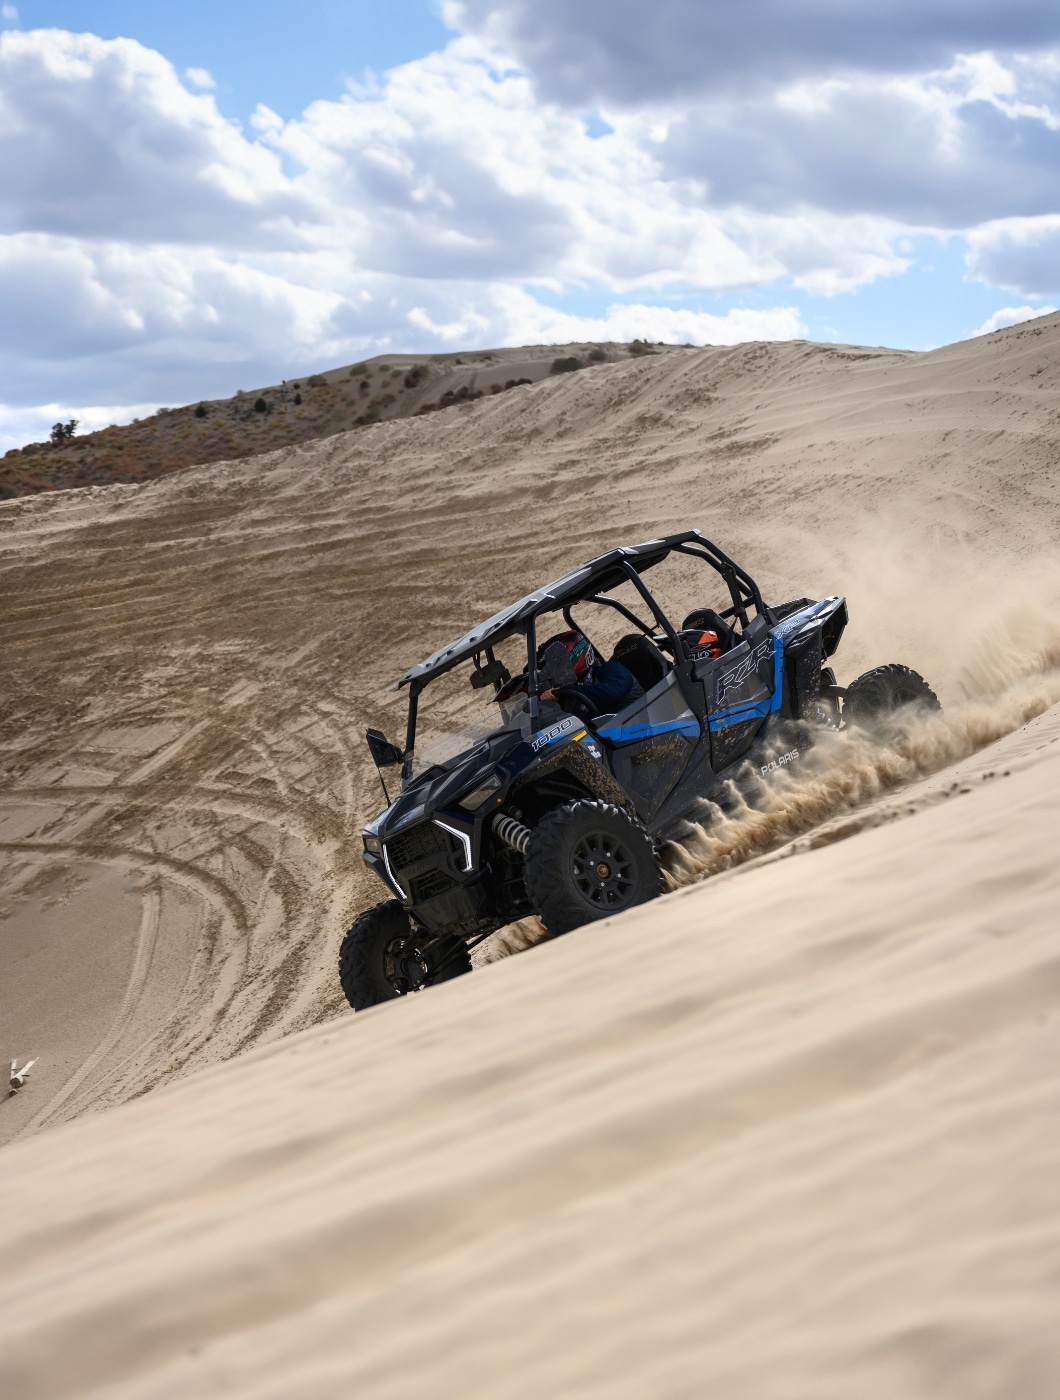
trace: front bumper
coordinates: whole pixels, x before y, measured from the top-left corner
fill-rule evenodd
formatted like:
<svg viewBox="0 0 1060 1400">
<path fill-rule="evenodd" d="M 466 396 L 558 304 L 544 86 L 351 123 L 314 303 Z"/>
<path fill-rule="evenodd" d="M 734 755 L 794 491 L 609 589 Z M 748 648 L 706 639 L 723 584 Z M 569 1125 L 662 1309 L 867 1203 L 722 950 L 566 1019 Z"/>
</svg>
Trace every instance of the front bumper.
<svg viewBox="0 0 1060 1400">
<path fill-rule="evenodd" d="M 461 931 L 480 926 L 489 914 L 487 897 L 478 867 L 476 829 L 445 814 L 382 839 L 382 852 L 363 851 L 365 862 L 418 920 L 431 929 Z"/>
</svg>

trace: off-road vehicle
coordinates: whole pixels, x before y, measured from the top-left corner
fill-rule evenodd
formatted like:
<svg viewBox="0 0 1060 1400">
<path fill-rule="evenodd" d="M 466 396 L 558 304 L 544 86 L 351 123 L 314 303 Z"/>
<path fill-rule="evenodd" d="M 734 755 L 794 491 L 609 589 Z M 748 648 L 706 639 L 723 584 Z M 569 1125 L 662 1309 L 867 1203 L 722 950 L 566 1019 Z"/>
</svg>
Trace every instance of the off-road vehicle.
<svg viewBox="0 0 1060 1400">
<path fill-rule="evenodd" d="M 613 549 L 510 605 L 405 673 L 398 685 L 409 690 L 404 749 L 373 728 L 365 736 L 385 787 L 386 770 L 400 767 L 400 792 L 364 830 L 364 857 L 391 897 L 359 915 L 343 939 L 339 971 L 346 997 L 357 1010 L 469 971 L 469 950 L 505 924 L 534 913 L 554 935 L 647 901 L 662 890 L 658 843 L 680 835 L 685 823 L 731 792 L 735 780 L 745 793 L 800 758 L 820 728 L 879 721 L 906 707 L 939 708 L 924 678 L 902 665 L 879 666 L 842 689 L 825 663 L 837 649 L 848 619 L 845 598 L 800 599 L 769 607 L 750 575 L 696 529 L 634 546 Z M 638 696 L 617 713 L 597 713 L 564 669 L 567 651 L 540 638 L 551 614 L 594 641 L 597 653 L 621 661 L 636 679 Z M 644 575 L 667 560 L 702 574 L 702 583 L 683 581 L 686 603 L 717 590 L 719 607 L 696 607 L 676 626 L 645 583 Z M 447 716 L 477 701 L 478 722 L 443 733 L 440 743 L 419 745 L 427 688 L 463 666 L 464 681 L 438 713 Z M 600 645 L 608 630 L 625 632 L 612 647 Z"/>
</svg>

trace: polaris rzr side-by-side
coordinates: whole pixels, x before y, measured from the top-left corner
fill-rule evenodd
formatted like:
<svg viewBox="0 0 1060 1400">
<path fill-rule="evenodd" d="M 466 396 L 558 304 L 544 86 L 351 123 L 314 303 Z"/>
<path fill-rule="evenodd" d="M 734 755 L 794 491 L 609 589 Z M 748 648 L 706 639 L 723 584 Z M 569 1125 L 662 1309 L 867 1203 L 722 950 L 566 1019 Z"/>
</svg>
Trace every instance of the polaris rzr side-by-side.
<svg viewBox="0 0 1060 1400">
<path fill-rule="evenodd" d="M 470 949 L 503 926 L 534 913 L 554 935 L 646 902 L 663 890 L 658 844 L 673 837 L 743 777 L 759 782 L 799 759 L 819 729 L 873 723 L 908 707 L 940 708 L 924 678 L 900 664 L 877 667 L 843 689 L 825 662 L 836 651 L 848 619 L 845 598 L 802 599 L 768 607 L 751 576 L 696 529 L 603 554 L 497 613 L 404 674 L 398 685 L 409 689 L 404 749 L 373 728 L 366 739 L 385 786 L 386 770 L 400 769 L 400 791 L 363 833 L 364 859 L 391 897 L 360 914 L 343 938 L 338 968 L 350 1004 L 358 1010 L 470 971 Z M 665 561 L 703 573 L 692 597 L 719 589 L 718 606 L 698 606 L 675 625 L 643 578 Z M 449 677 L 439 741 L 422 744 L 428 688 Z M 466 727 L 445 724 L 476 701 L 478 719 Z M 542 640 L 550 614 L 565 629 Z"/>
</svg>

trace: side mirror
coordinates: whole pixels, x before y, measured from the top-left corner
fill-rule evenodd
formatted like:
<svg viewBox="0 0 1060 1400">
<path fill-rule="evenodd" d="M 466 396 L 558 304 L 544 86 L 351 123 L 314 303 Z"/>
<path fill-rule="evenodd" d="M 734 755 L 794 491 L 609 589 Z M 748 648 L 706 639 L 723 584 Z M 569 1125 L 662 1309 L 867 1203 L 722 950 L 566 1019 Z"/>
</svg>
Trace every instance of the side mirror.
<svg viewBox="0 0 1060 1400">
<path fill-rule="evenodd" d="M 404 754 L 394 745 L 388 741 L 382 731 L 375 729 L 367 729 L 366 734 L 366 740 L 373 760 L 377 768 L 381 768 L 403 764 Z"/>
</svg>

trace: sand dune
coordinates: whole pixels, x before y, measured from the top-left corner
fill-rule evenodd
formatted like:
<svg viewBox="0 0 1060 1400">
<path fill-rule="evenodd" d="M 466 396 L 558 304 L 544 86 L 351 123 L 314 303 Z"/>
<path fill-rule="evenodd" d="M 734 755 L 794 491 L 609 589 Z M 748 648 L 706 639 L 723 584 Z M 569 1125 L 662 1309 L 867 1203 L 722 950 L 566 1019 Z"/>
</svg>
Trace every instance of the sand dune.
<svg viewBox="0 0 1060 1400">
<path fill-rule="evenodd" d="M 1056 390 L 1060 375 L 1060 315 L 926 355 L 801 344 L 690 351 L 595 368 L 450 410 L 135 486 L 62 493 L 0 505 L 4 710 L 0 732 L 0 905 L 5 951 L 2 1054 L 42 1057 L 27 1088 L 1 1106 L 5 1180 L 19 1188 L 1 1226 L 5 1395 L 256 1395 L 1053 1395 L 1060 1380 L 1055 1332 L 1057 885 L 1060 623 Z M 883 753 L 840 734 L 761 811 L 735 810 L 667 855 L 676 891 L 660 902 L 354 1019 L 343 1012 L 333 961 L 345 923 L 377 894 L 360 868 L 358 834 L 379 793 L 357 735 L 368 724 L 396 727 L 395 675 L 484 613 L 601 547 L 696 523 L 749 567 L 772 598 L 846 592 L 852 621 L 838 658 L 841 681 L 886 659 L 917 665 L 937 686 L 947 713 Z"/>
<path fill-rule="evenodd" d="M 952 775 L 965 791 L 847 841 L 728 874 L 420 997 L 309 1031 L 109 1114 L 86 1119 L 7 1150 L 7 1179 L 20 1182 L 19 1216 L 6 1220 L 1 1374 L 7 1395 L 189 1396 L 492 1395 L 1052 1396 L 1060 1369 L 1055 1327 L 1060 1011 L 1055 843 L 1060 804 L 1060 711 L 1055 709 Z"/>
</svg>

